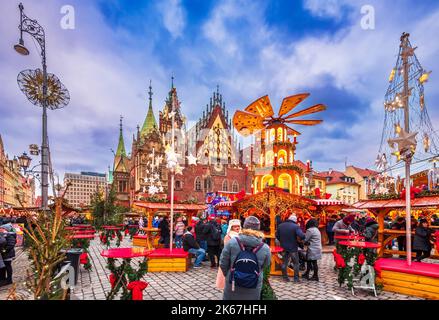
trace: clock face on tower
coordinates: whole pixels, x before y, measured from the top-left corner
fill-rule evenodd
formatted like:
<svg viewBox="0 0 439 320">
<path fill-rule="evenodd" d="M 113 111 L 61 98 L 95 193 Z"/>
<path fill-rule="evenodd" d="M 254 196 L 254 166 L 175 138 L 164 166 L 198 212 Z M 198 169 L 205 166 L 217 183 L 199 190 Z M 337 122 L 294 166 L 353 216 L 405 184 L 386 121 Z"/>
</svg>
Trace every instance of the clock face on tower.
<svg viewBox="0 0 439 320">
<path fill-rule="evenodd" d="M 215 163 L 214 170 L 217 172 L 221 172 L 223 169 L 223 164 L 219 163 L 217 163 L 216 165 Z"/>
</svg>

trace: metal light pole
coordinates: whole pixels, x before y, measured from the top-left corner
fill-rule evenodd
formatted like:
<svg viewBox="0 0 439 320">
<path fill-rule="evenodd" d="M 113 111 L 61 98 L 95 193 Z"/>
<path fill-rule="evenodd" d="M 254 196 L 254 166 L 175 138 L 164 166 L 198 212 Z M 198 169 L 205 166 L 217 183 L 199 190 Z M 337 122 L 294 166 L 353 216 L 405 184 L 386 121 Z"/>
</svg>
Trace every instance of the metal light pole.
<svg viewBox="0 0 439 320">
<path fill-rule="evenodd" d="M 411 154 L 409 149 L 405 159 L 405 174 L 406 178 L 405 183 L 406 197 L 405 202 L 406 200 L 406 255 L 407 263 L 410 267 L 412 261 L 411 238 L 411 221 L 410 184 L 410 172 Z M 404 86 L 403 88 L 404 102 L 404 130 L 409 134 L 409 84 L 408 86 L 409 78 L 409 68 L 408 57 L 409 55 L 407 43 L 408 38 L 408 34 L 404 34 L 402 37 L 403 52 L 402 50 Z"/>
<path fill-rule="evenodd" d="M 49 185 L 48 170 L 49 165 L 48 160 L 48 150 L 47 125 L 47 70 L 46 61 L 45 38 L 45 32 L 41 25 L 39 25 L 37 21 L 29 18 L 23 12 L 24 8 L 21 2 L 19 5 L 20 15 L 20 27 L 19 25 L 20 35 L 19 44 L 15 45 L 14 48 L 19 54 L 25 55 L 29 55 L 29 50 L 24 45 L 23 36 L 23 32 L 27 33 L 35 39 L 39 45 L 41 50 L 42 65 L 43 71 L 43 80 L 41 104 L 43 109 L 42 120 L 42 136 L 41 159 L 41 164 L 42 168 L 41 175 L 41 180 L 42 210 L 48 210 L 48 189 Z"/>
<path fill-rule="evenodd" d="M 170 207 L 171 205 L 170 212 L 170 245 L 170 252 L 172 252 L 173 246 L 173 234 L 174 202 L 174 196 L 175 174 L 175 167 L 171 169 L 171 192 Z M 175 131 L 174 120 L 175 122 L 175 108 L 176 98 L 174 95 L 174 91 L 172 94 L 172 110 L 171 114 L 172 118 L 171 139 L 171 148 L 172 152 L 175 152 L 175 145 L 174 141 Z"/>
</svg>

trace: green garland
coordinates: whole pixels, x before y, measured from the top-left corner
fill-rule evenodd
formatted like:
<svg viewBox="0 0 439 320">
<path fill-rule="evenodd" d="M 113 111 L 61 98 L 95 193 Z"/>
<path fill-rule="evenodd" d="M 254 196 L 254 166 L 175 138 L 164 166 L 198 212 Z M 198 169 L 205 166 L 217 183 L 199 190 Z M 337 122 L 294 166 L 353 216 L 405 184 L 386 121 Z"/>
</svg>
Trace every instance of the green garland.
<svg viewBox="0 0 439 320">
<path fill-rule="evenodd" d="M 89 270 L 87 271 L 91 270 L 92 266 L 89 256 L 89 251 L 90 241 L 87 239 L 73 239 L 72 242 L 72 247 L 75 248 L 82 248 L 87 255 L 88 256 L 86 265 L 85 263 L 84 265 L 84 269 Z"/>
<path fill-rule="evenodd" d="M 271 286 L 269 282 L 270 266 L 268 266 L 264 268 L 263 273 L 263 281 L 261 293 L 261 300 L 277 300 L 277 298 L 274 291 Z"/>
<path fill-rule="evenodd" d="M 107 267 L 116 277 L 116 282 L 114 286 L 110 292 L 106 295 L 106 300 L 113 300 L 120 290 L 122 289 L 121 300 L 132 300 L 132 295 L 131 291 L 127 289 L 128 284 L 131 282 L 140 280 L 147 272 L 147 257 L 145 257 L 143 261 L 139 265 L 139 269 L 137 270 L 133 269 L 130 264 L 131 259 L 123 259 L 123 261 L 119 267 L 116 266 L 115 259 L 111 258 L 108 258 Z"/>
<path fill-rule="evenodd" d="M 362 252 L 365 258 L 364 263 L 367 263 L 369 265 L 374 266 L 377 256 L 376 250 L 372 249 L 363 249 L 354 247 L 352 248 L 336 244 L 336 250 L 343 258 L 345 262 L 346 266 L 342 268 L 340 267 L 335 267 L 338 272 L 338 282 L 340 286 L 346 282 L 348 288 L 352 290 L 353 284 L 353 280 L 354 276 L 357 277 L 360 273 L 362 265 L 359 264 L 359 257 Z M 350 264 L 352 257 L 354 262 L 352 266 L 348 265 Z"/>
<path fill-rule="evenodd" d="M 116 246 L 119 247 L 122 239 L 123 239 L 123 236 L 120 230 L 120 229 L 116 230 L 105 230 L 101 231 L 100 237 L 101 243 L 107 246 L 107 248 L 110 247 L 111 244 L 111 240 L 115 237 L 116 237 Z"/>
<path fill-rule="evenodd" d="M 302 168 L 299 167 L 295 165 L 280 165 L 276 166 L 273 166 L 272 170 L 274 171 L 277 170 L 293 170 L 300 174 L 300 176 L 303 172 Z"/>
</svg>

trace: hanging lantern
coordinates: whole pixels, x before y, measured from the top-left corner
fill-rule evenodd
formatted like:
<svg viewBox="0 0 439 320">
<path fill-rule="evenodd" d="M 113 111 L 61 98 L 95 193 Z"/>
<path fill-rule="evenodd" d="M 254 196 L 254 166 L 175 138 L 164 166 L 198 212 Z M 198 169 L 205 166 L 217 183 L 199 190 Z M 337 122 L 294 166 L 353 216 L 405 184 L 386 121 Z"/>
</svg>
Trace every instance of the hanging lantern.
<svg viewBox="0 0 439 320">
<path fill-rule="evenodd" d="M 424 100 L 424 94 L 421 94 L 420 99 L 420 105 L 421 111 L 423 110 L 425 105 Z"/>
<path fill-rule="evenodd" d="M 399 123 L 398 123 L 396 124 L 395 125 L 395 134 L 399 134 L 401 131 L 401 127 Z"/>
<path fill-rule="evenodd" d="M 396 71 L 396 70 L 394 67 L 391 71 L 389 78 L 389 82 L 392 82 L 394 78 Z"/>
</svg>

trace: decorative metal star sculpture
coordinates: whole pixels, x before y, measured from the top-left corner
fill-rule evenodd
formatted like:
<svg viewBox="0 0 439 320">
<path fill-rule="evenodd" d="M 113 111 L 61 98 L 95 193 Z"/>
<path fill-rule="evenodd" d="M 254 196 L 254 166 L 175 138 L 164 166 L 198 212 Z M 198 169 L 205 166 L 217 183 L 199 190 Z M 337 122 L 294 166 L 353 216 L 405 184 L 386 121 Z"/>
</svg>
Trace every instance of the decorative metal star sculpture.
<svg viewBox="0 0 439 320">
<path fill-rule="evenodd" d="M 400 134 L 399 132 L 399 137 L 393 139 L 389 139 L 388 141 L 389 145 L 391 148 L 395 148 L 395 143 L 398 144 L 398 151 L 402 154 L 404 151 L 409 150 L 412 148 L 416 148 L 416 143 L 417 145 L 416 138 L 417 132 L 415 132 L 409 133 L 404 130 L 401 130 Z"/>
<path fill-rule="evenodd" d="M 185 157 L 188 159 L 188 164 L 191 165 L 196 165 L 198 160 L 197 157 L 193 156 L 192 152 L 191 154 L 190 152 L 189 156 Z"/>
</svg>

